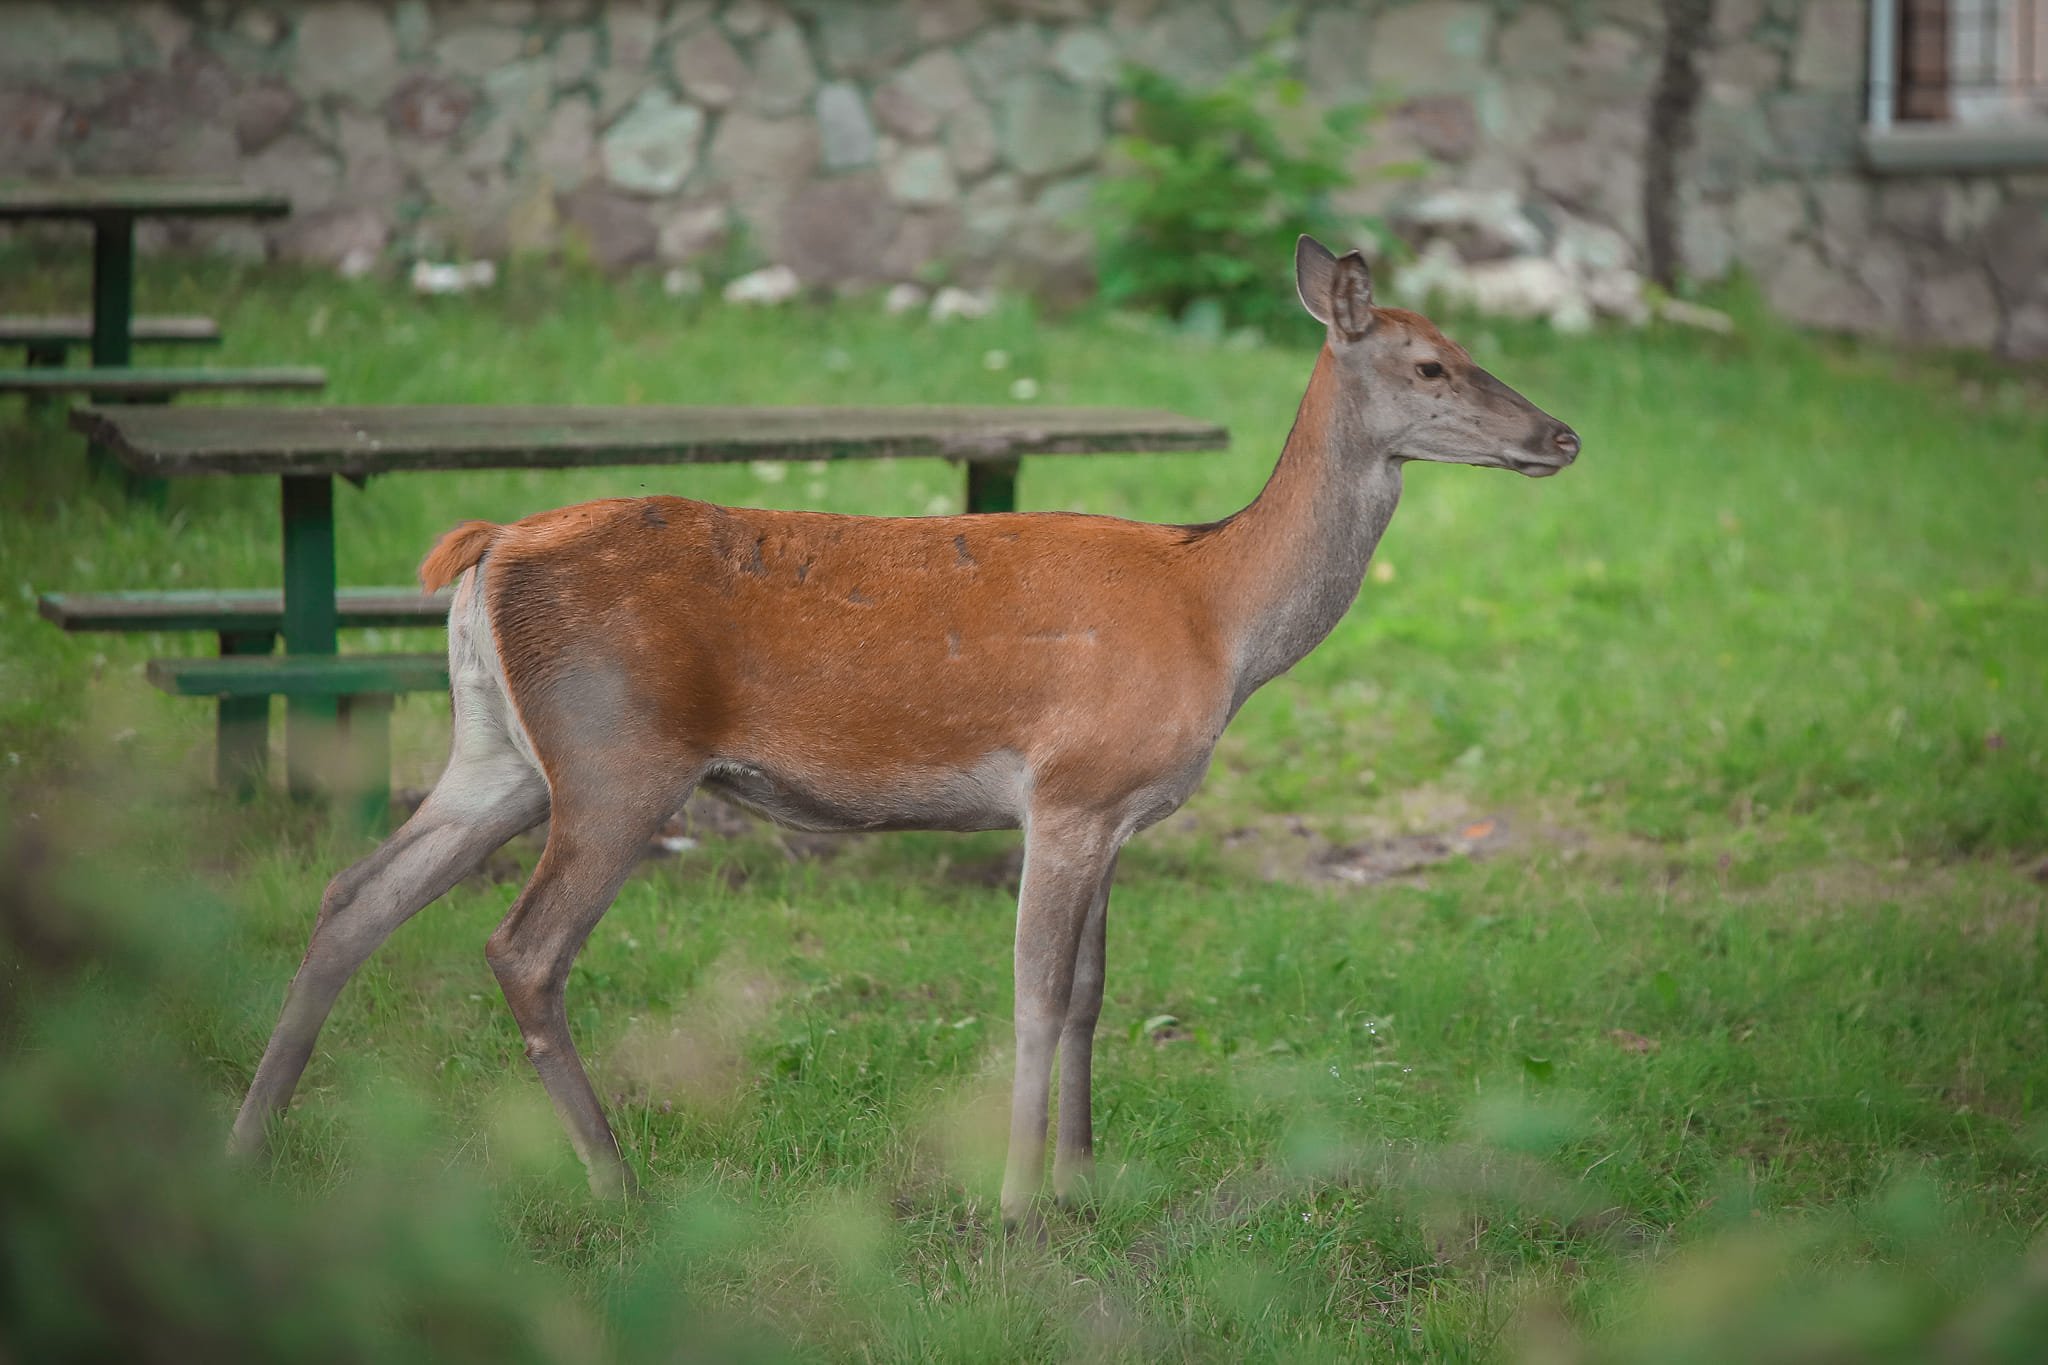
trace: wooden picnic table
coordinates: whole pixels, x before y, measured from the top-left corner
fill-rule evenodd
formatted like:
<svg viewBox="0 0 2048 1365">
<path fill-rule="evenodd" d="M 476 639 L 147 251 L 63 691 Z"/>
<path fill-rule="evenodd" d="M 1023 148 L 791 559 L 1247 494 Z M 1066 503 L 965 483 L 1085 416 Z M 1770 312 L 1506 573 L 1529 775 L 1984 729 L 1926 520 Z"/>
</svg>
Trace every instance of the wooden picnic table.
<svg viewBox="0 0 2048 1365">
<path fill-rule="evenodd" d="M 127 366 L 131 361 L 134 288 L 134 223 L 141 217 L 285 217 L 290 201 L 280 194 L 229 182 L 135 177 L 61 179 L 35 182 L 0 181 L 0 221 L 60 219 L 91 222 L 94 231 L 91 352 L 93 367 Z"/>
<path fill-rule="evenodd" d="M 71 424 L 138 475 L 155 478 L 264 474 L 281 480 L 283 637 L 287 654 L 335 658 L 338 648 L 333 480 L 412 471 L 499 468 L 545 468 L 890 457 L 938 457 L 959 460 L 966 466 L 966 511 L 1012 511 L 1020 460 L 1029 455 L 1214 450 L 1228 445 L 1227 429 L 1160 410 L 958 406 L 838 407 L 526 407 L 436 406 L 237 408 L 90 406 L 73 409 Z M 311 770 L 293 756 L 319 745 L 307 727 L 332 726 L 340 714 L 334 697 L 291 695 L 287 703 L 287 778 L 294 791 L 314 786 Z"/>
</svg>

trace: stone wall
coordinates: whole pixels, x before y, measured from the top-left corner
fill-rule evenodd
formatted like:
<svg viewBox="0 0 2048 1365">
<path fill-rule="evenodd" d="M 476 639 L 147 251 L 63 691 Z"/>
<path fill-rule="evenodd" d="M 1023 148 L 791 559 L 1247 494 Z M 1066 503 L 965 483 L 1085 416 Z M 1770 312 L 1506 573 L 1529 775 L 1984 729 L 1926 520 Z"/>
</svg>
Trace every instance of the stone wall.
<svg viewBox="0 0 2048 1365">
<path fill-rule="evenodd" d="M 1289 29 L 1312 98 L 1391 100 L 1346 205 L 1363 213 L 1435 185 L 1499 189 L 1641 239 L 1640 150 L 1660 39 L 1657 0 L 1361 0 L 1291 6 L 1268 0 L 454 0 L 90 4 L 0 2 L 0 175 L 131 172 L 233 174 L 290 193 L 297 211 L 285 224 L 159 227 L 152 238 L 360 266 L 378 259 L 551 250 L 574 242 L 605 266 L 699 259 L 744 230 L 748 252 L 819 282 L 881 281 L 936 271 L 961 281 L 1005 277 L 1062 290 L 1086 285 L 1088 242 L 1072 221 L 1104 166 L 1118 119 L 1115 71 L 1128 58 L 1198 82 L 1224 72 L 1277 23 Z M 1746 268 L 1797 321 L 2048 354 L 2048 175 L 1871 179 L 1856 155 L 1864 34 L 1862 0 L 1722 0 L 1685 184 L 1684 254 L 1691 273 L 1710 280 Z M 1376 167 L 1420 156 L 1434 167 L 1422 183 L 1374 176 Z"/>
</svg>

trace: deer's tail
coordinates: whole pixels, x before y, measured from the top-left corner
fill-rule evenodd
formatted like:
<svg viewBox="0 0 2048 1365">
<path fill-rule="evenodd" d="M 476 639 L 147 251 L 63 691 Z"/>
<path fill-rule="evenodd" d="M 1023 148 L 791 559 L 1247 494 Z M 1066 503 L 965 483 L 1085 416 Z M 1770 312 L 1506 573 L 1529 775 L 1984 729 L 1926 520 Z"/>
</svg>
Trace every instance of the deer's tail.
<svg viewBox="0 0 2048 1365">
<path fill-rule="evenodd" d="M 499 524 L 476 519 L 459 525 L 443 535 L 429 551 L 419 566 L 418 576 L 424 592 L 434 592 L 451 583 L 481 560 L 505 528 Z"/>
</svg>

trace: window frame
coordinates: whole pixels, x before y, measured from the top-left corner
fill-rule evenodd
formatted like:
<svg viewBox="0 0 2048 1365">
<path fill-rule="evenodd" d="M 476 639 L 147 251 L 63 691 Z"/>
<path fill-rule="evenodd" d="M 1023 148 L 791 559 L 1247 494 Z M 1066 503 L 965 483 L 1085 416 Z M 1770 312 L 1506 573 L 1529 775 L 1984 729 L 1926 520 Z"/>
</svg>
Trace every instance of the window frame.
<svg viewBox="0 0 2048 1365">
<path fill-rule="evenodd" d="M 1895 118 L 1899 27 L 1899 0 L 1870 0 L 1867 52 L 1866 103 L 1862 139 L 1865 164 L 1875 174 L 1899 174 L 2021 170 L 2048 167 L 2048 117 L 2033 123 L 1968 125 L 1936 120 L 1901 122 Z"/>
</svg>

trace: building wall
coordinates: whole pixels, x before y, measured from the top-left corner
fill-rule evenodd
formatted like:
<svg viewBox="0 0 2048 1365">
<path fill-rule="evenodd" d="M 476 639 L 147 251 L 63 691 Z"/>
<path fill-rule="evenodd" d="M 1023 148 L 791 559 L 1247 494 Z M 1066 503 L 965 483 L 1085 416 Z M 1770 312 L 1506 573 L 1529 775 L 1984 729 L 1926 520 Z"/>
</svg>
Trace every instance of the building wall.
<svg viewBox="0 0 2048 1365">
<path fill-rule="evenodd" d="M 137 172 L 231 174 L 290 193 L 297 212 L 276 227 L 225 224 L 152 229 L 152 239 L 311 260 L 553 249 L 574 242 L 605 266 L 698 258 L 743 229 L 752 252 L 818 281 L 888 280 L 939 266 L 957 280 L 1003 276 L 1061 290 L 1085 284 L 1088 240 L 1072 223 L 1115 135 L 1117 64 L 1134 59 L 1195 81 L 1215 77 L 1291 15 L 1299 70 L 1315 100 L 1390 99 L 1391 111 L 1358 157 L 1350 207 L 1373 211 L 1431 184 L 1505 189 L 1641 238 L 1640 149 L 1661 47 L 1657 0 L 1370 0 L 1291 6 L 1264 0 L 455 0 L 91 4 L 0 2 L 0 175 Z M 1871 178 L 1857 159 L 1865 26 L 1862 0 L 1721 0 L 1684 188 L 1684 256 L 1693 275 L 1712 280 L 1744 267 L 1796 321 L 2048 355 L 2048 173 Z M 1374 177 L 1375 166 L 1421 155 L 1434 166 L 1423 182 Z"/>
</svg>

